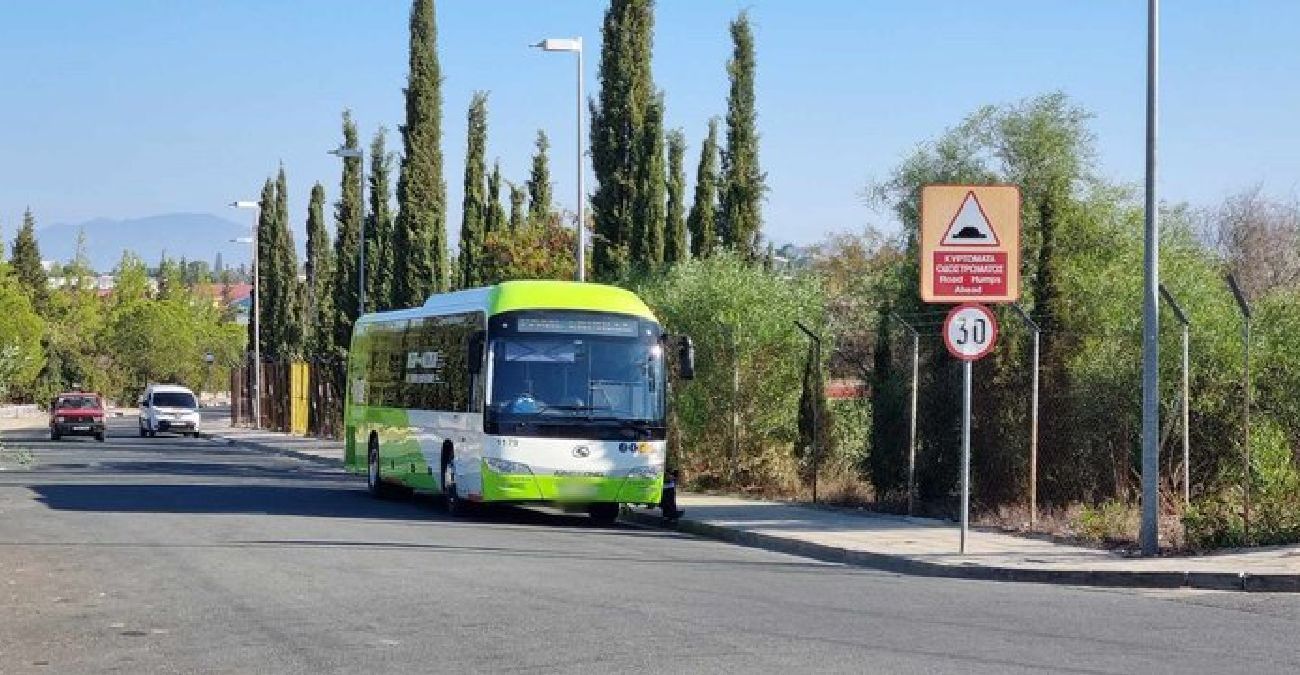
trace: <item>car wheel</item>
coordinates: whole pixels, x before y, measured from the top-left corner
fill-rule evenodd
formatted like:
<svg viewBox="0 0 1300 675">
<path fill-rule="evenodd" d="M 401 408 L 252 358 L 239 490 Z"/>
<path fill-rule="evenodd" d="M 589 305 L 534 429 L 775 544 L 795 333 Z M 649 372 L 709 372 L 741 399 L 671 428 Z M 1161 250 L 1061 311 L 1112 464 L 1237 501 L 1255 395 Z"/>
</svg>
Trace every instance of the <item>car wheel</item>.
<svg viewBox="0 0 1300 675">
<path fill-rule="evenodd" d="M 95 440 L 99 442 L 105 442 L 105 435 L 104 431 L 99 433 L 95 434 Z"/>
<path fill-rule="evenodd" d="M 592 520 L 597 524 L 603 526 L 610 526 L 616 523 L 620 510 L 620 505 L 617 503 L 593 503 L 588 506 L 588 513 Z"/>
<path fill-rule="evenodd" d="M 143 438 L 147 436 L 147 432 L 142 421 L 138 424 L 139 437 Z"/>
<path fill-rule="evenodd" d="M 50 434 L 50 440 L 56 442 L 61 440 L 61 434 L 56 430 L 52 430 Z"/>
</svg>

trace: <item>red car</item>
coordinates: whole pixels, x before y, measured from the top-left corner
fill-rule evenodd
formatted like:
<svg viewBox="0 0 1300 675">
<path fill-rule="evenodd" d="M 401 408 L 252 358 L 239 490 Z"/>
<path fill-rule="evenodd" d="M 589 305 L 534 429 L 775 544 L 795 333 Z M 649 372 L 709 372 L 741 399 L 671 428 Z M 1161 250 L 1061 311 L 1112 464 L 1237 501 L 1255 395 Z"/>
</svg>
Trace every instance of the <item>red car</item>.
<svg viewBox="0 0 1300 675">
<path fill-rule="evenodd" d="M 56 442 L 66 435 L 77 435 L 92 436 L 99 442 L 105 441 L 105 413 L 102 397 L 95 393 L 77 392 L 71 392 L 58 395 L 52 403 L 50 409 L 50 438 Z"/>
</svg>

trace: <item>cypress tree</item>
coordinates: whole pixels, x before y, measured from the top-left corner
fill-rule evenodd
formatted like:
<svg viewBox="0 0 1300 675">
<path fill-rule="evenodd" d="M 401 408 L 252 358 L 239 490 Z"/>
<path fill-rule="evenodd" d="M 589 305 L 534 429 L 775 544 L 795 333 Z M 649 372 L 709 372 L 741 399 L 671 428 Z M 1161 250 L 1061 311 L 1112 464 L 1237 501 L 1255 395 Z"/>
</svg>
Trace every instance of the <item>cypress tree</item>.
<svg viewBox="0 0 1300 675">
<path fill-rule="evenodd" d="M 341 180 L 341 197 L 335 208 L 336 232 L 334 263 L 333 295 L 335 300 L 334 345 L 336 350 L 346 351 L 350 344 L 353 326 L 358 314 L 358 261 L 359 241 L 363 204 L 359 175 L 362 165 L 362 158 L 344 158 Z M 359 148 L 357 127 L 348 110 L 343 112 L 343 147 L 348 148 Z"/>
<path fill-rule="evenodd" d="M 329 352 L 333 339 L 334 306 L 332 293 L 333 275 L 333 266 L 330 236 L 324 217 L 325 192 L 321 183 L 315 183 L 311 192 L 306 226 L 307 238 L 306 263 L 306 293 L 305 314 L 307 326 L 307 353 L 312 356 L 320 356 Z"/>
<path fill-rule="evenodd" d="M 526 215 L 526 192 L 523 187 L 510 182 L 510 207 L 509 226 L 512 231 L 519 232 L 527 226 Z"/>
<path fill-rule="evenodd" d="M 367 309 L 373 311 L 384 310 L 392 307 L 392 291 L 395 259 L 394 242 L 394 225 L 390 202 L 391 194 L 390 179 L 393 163 L 393 155 L 386 150 L 387 130 L 381 126 L 373 138 L 370 149 L 369 210 L 366 231 L 366 271 Z"/>
<path fill-rule="evenodd" d="M 303 340 L 302 289 L 298 277 L 298 259 L 289 222 L 287 199 L 288 189 L 285 171 L 281 165 L 275 184 L 274 253 L 276 257 L 276 284 L 269 290 L 274 296 L 274 313 L 270 315 L 274 327 L 272 349 L 271 353 L 281 358 L 296 358 L 303 353 Z"/>
<path fill-rule="evenodd" d="M 275 330 L 271 320 L 274 314 L 273 307 L 275 299 L 273 291 L 279 284 L 276 278 L 277 260 L 274 254 L 275 218 L 275 182 L 269 177 L 265 182 L 259 198 L 257 233 L 257 260 L 256 281 L 258 297 L 249 299 L 254 302 L 250 307 L 250 313 L 255 306 L 258 311 L 258 327 L 260 331 L 259 349 L 264 356 L 270 353 L 271 337 Z M 248 330 L 248 344 L 254 345 L 254 322 L 250 319 Z"/>
<path fill-rule="evenodd" d="M 636 174 L 637 182 L 634 205 L 634 237 L 630 251 L 632 264 L 642 269 L 653 270 L 659 268 L 664 261 L 665 241 L 665 193 L 663 111 L 663 97 L 660 93 L 649 107 L 640 136 L 636 161 Z"/>
<path fill-rule="evenodd" d="M 691 239 L 690 243 L 692 256 L 698 258 L 706 258 L 712 255 L 717 239 L 716 221 L 718 182 L 717 119 L 710 119 L 708 135 L 702 147 L 697 169 L 694 199 L 687 221 L 687 226 Z"/>
<path fill-rule="evenodd" d="M 486 176 L 485 158 L 487 137 L 487 95 L 483 92 L 476 92 L 473 96 L 467 115 L 468 127 L 460 242 L 458 283 L 461 288 L 471 288 L 484 285 L 483 251 L 485 233 L 487 229 Z"/>
<path fill-rule="evenodd" d="M 685 260 L 689 255 L 687 246 L 685 194 L 686 182 L 684 164 L 686 149 L 685 134 L 679 129 L 675 129 L 667 135 L 668 169 L 664 261 L 670 265 Z"/>
<path fill-rule="evenodd" d="M 492 173 L 488 176 L 486 197 L 487 208 L 485 220 L 485 235 L 489 233 L 503 230 L 507 225 L 507 218 L 505 210 L 500 200 L 502 181 L 499 159 L 494 164 Z"/>
<path fill-rule="evenodd" d="M 38 242 L 35 235 L 35 221 L 31 210 L 27 209 L 24 213 L 22 224 L 13 242 L 12 247 L 10 267 L 19 283 L 31 300 L 38 312 L 45 312 L 49 293 L 47 276 L 41 264 L 41 256 Z"/>
<path fill-rule="evenodd" d="M 409 75 L 406 90 L 406 122 L 401 128 L 404 150 L 398 184 L 399 213 L 396 227 L 394 252 L 398 257 L 394 287 L 394 305 L 402 308 L 422 304 L 430 293 L 443 291 L 447 286 L 445 215 L 446 188 L 442 170 L 441 133 L 441 73 L 437 54 L 434 0 L 414 0 L 410 17 Z"/>
<path fill-rule="evenodd" d="M 538 129 L 535 144 L 536 149 L 532 159 L 530 176 L 527 182 L 527 187 L 529 199 L 528 220 L 530 225 L 537 227 L 545 224 L 553 210 L 552 199 L 552 189 L 549 166 L 549 139 L 545 132 Z"/>
<path fill-rule="evenodd" d="M 762 224 L 761 201 L 766 190 L 765 177 L 759 167 L 754 86 L 755 82 L 755 61 L 753 35 L 747 11 L 742 11 L 730 25 L 734 53 L 726 68 L 731 82 L 728 100 L 726 148 L 722 154 L 722 183 L 718 229 L 724 244 L 751 260 L 755 258 Z"/>
<path fill-rule="evenodd" d="M 655 95 L 651 66 L 653 31 L 653 0 L 612 0 L 604 16 L 599 74 L 600 94 L 591 105 L 591 157 L 597 185 L 592 197 L 592 216 L 595 235 L 593 250 L 593 269 L 595 278 L 607 280 L 619 277 L 626 271 L 630 247 L 636 231 L 635 210 L 642 181 L 638 181 L 637 161 L 644 156 L 639 150 L 647 115 Z"/>
</svg>

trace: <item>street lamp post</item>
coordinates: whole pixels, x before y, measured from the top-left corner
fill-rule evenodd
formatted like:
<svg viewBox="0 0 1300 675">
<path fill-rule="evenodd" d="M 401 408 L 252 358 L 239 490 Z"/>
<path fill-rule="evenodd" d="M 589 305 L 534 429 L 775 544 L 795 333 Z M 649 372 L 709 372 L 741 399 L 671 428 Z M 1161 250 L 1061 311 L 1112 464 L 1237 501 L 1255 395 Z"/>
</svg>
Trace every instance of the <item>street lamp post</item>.
<svg viewBox="0 0 1300 675">
<path fill-rule="evenodd" d="M 364 205 L 365 186 L 364 175 L 364 152 L 358 148 L 341 146 L 328 153 L 345 160 L 350 159 L 358 159 L 358 174 L 361 185 L 361 210 L 358 251 L 358 318 L 365 313 L 365 258 L 366 244 L 365 240 L 366 232 Z"/>
<path fill-rule="evenodd" d="M 254 201 L 236 201 L 228 205 L 234 208 L 243 209 L 250 209 L 254 211 L 253 234 L 250 238 L 252 249 L 253 287 L 253 305 L 252 310 L 253 332 L 253 369 L 254 373 L 252 398 L 253 416 L 253 429 L 260 428 L 261 363 L 260 356 L 260 276 L 258 250 L 258 244 L 260 224 L 260 211 L 258 203 Z"/>
<path fill-rule="evenodd" d="M 559 39 L 545 39 L 530 46 L 549 52 L 572 52 L 577 54 L 577 100 L 576 120 L 577 137 L 576 141 L 577 155 L 577 217 L 576 268 L 575 279 L 579 282 L 585 281 L 585 200 L 583 158 L 584 153 L 583 138 L 583 51 L 582 37 Z"/>
</svg>

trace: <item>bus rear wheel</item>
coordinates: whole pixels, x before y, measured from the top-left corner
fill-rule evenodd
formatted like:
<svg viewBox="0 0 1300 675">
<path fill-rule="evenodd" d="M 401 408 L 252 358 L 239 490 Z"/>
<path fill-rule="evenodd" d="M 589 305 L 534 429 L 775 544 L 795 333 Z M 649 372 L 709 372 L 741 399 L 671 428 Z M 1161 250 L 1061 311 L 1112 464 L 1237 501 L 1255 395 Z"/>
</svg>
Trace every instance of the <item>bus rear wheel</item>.
<svg viewBox="0 0 1300 675">
<path fill-rule="evenodd" d="M 587 511 L 589 515 L 594 522 L 602 526 L 610 526 L 616 523 L 620 510 L 620 505 L 617 503 L 602 503 L 589 504 Z"/>
</svg>

